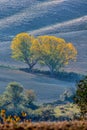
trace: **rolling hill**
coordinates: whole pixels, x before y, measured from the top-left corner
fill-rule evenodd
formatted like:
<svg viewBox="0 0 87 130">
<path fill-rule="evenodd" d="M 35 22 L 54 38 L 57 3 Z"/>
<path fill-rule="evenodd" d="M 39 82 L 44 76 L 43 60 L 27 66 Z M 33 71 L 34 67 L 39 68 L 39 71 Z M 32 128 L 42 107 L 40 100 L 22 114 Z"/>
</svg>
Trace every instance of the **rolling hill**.
<svg viewBox="0 0 87 130">
<path fill-rule="evenodd" d="M 58 37 L 64 38 L 67 42 L 72 42 L 75 46 L 77 49 L 78 53 L 76 62 L 70 64 L 64 68 L 66 71 L 79 73 L 87 75 L 87 0 L 21 0 L 21 2 L 17 0 L 0 0 L 0 65 L 3 66 L 8 66 L 8 65 L 12 67 L 19 68 L 27 67 L 27 65 L 21 62 L 15 61 L 15 60 L 11 58 L 11 53 L 10 46 L 12 38 L 17 34 L 21 32 L 27 32 L 34 35 L 34 36 L 43 35 L 54 35 Z M 28 86 L 33 89 L 37 92 L 38 98 L 40 100 L 51 100 L 56 99 L 57 96 L 60 92 L 60 94 L 65 90 L 66 86 L 69 87 L 75 86 L 75 83 L 69 83 L 62 81 L 57 80 L 48 78 L 47 77 L 43 77 L 43 75 L 38 76 L 36 75 L 27 74 L 23 72 L 16 70 L 12 70 L 1 67 L 0 70 L 0 83 L 2 87 L 0 88 L 0 92 L 4 91 L 4 88 L 9 81 L 16 81 L 21 82 L 24 86 Z M 32 81 L 31 77 L 36 77 Z M 57 92 L 57 88 L 58 86 L 58 90 Z M 55 87 L 55 92 L 54 90 Z"/>
<path fill-rule="evenodd" d="M 9 82 L 15 82 L 13 81 L 20 82 L 24 87 L 24 89 L 33 89 L 35 91 L 36 95 L 36 101 L 43 103 L 44 102 L 49 102 L 54 101 L 58 99 L 59 99 L 60 95 L 61 94 L 66 90 L 75 90 L 75 83 L 63 81 L 50 78 L 40 74 L 32 74 L 28 73 L 18 70 L 13 70 L 6 68 L 0 68 L 0 93 L 4 92 L 6 87 Z"/>
<path fill-rule="evenodd" d="M 21 3 L 16 0 L 12 1 L 14 0 L 8 1 L 10 0 L 1 3 L 0 17 L 1 15 L 0 22 L 0 33 L 2 30 L 2 33 L 13 35 L 23 31 L 32 31 L 36 29 L 41 29 L 39 28 L 45 27 L 49 25 L 51 26 L 59 23 L 63 23 L 67 21 L 70 21 L 72 25 L 73 20 L 75 25 L 75 18 L 76 19 L 81 19 L 81 17 L 86 17 L 86 18 L 86 22 L 87 22 L 87 18 L 86 16 L 87 14 L 87 2 L 86 0 L 80 1 L 82 0 L 49 0 L 45 1 L 31 0 L 22 0 Z M 76 20 L 77 23 L 79 21 L 77 20 Z M 72 23 L 71 21 L 72 19 Z M 60 25 L 61 27 L 61 24 Z"/>
</svg>

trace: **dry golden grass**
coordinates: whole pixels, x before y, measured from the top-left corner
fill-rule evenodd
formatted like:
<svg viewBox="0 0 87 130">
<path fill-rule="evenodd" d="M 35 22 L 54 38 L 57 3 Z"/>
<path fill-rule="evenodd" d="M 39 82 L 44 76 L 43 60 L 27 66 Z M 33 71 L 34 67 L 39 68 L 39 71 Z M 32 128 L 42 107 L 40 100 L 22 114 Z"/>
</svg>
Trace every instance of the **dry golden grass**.
<svg viewBox="0 0 87 130">
<path fill-rule="evenodd" d="M 30 121 L 23 121 L 25 122 L 17 123 L 12 123 L 6 124 L 8 123 L 0 124 L 0 130 L 87 130 L 87 121 L 73 121 L 67 122 L 69 121 L 59 122 L 43 122 L 33 123 Z"/>
</svg>

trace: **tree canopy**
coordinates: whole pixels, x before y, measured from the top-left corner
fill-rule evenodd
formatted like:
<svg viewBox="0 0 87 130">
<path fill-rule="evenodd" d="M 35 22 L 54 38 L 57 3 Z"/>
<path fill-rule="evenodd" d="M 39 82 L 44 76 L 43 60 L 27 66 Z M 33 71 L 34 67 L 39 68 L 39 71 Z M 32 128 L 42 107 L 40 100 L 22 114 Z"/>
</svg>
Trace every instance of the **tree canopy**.
<svg viewBox="0 0 87 130">
<path fill-rule="evenodd" d="M 75 102 L 79 107 L 81 112 L 81 116 L 85 117 L 85 116 L 87 113 L 87 75 L 84 79 L 80 80 L 77 84 L 77 88 L 76 93 L 74 98 Z"/>
<path fill-rule="evenodd" d="M 26 94 L 23 87 L 20 83 L 16 82 L 10 82 L 6 88 L 6 90 L 0 97 L 0 108 L 2 109 L 6 109 L 10 110 L 11 109 L 16 112 L 20 110 L 25 109 L 27 106 L 29 108 L 31 104 L 31 110 L 33 105 L 34 106 L 33 102 L 35 99 L 35 92 L 32 90 L 26 90 L 27 93 Z"/>
<path fill-rule="evenodd" d="M 16 59 L 24 62 L 28 64 L 30 71 L 33 67 L 37 62 L 37 60 L 31 51 L 32 41 L 33 43 L 34 37 L 26 33 L 21 33 L 17 35 L 13 38 L 11 46 L 12 52 L 12 57 Z"/>
<path fill-rule="evenodd" d="M 71 43 L 67 43 L 64 39 L 56 37 L 57 36 L 47 36 L 49 35 L 43 36 L 39 36 L 36 38 L 26 33 L 20 33 L 14 38 L 11 45 L 12 53 L 12 57 L 18 60 L 20 60 L 26 62 L 28 65 L 30 70 L 32 69 L 37 62 L 38 60 L 38 63 L 48 66 L 49 69 L 52 75 L 53 75 L 53 73 L 58 71 L 63 67 L 68 64 L 69 64 L 69 61 L 75 61 L 76 59 L 77 51 L 73 44 Z"/>
<path fill-rule="evenodd" d="M 59 71 L 59 69 L 63 67 L 68 64 L 69 64 L 70 59 L 71 60 L 75 60 L 74 61 L 76 60 L 77 51 L 72 43 L 67 43 L 64 39 L 55 37 L 56 36 L 39 36 L 38 38 L 33 41 L 32 48 L 31 46 L 32 51 L 34 51 L 35 56 L 37 56 L 43 64 L 48 66 L 50 70 L 50 71 L 52 75 L 55 71 Z"/>
</svg>

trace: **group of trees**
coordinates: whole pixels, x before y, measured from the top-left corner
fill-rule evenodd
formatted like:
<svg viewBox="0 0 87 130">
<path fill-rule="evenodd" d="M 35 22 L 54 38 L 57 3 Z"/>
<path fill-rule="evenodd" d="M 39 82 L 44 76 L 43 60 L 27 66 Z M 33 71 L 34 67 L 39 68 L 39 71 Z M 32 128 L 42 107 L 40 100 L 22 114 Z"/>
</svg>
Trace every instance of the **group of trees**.
<svg viewBox="0 0 87 130">
<path fill-rule="evenodd" d="M 13 38 L 11 46 L 12 52 L 12 57 L 16 59 L 24 62 L 28 64 L 30 72 L 33 68 L 35 64 L 36 65 L 38 63 L 44 65 L 48 67 L 52 75 L 55 71 L 59 71 L 59 69 L 63 67 L 69 63 L 69 61 L 73 60 L 75 61 L 76 59 L 77 51 L 75 47 L 74 47 L 72 43 L 67 43 L 64 39 L 55 37 L 56 36 L 39 36 L 35 38 L 32 36 L 26 33 L 20 33 L 14 38 Z"/>
<path fill-rule="evenodd" d="M 27 64 L 28 64 L 30 72 L 33 69 L 34 65 L 38 64 L 36 63 L 46 65 L 49 69 L 52 75 L 55 74 L 53 73 L 60 70 L 60 68 L 61 68 L 70 63 L 68 62 L 71 61 L 75 61 L 76 59 L 77 51 L 75 47 L 74 47 L 72 43 L 67 43 L 64 39 L 58 38 L 54 36 L 39 36 L 35 38 L 32 36 L 26 33 L 21 33 L 17 35 L 12 41 L 11 47 L 12 51 L 12 57 L 16 59 L 24 62 Z M 83 115 L 87 114 L 87 76 L 85 79 L 81 80 L 80 81 L 77 85 L 77 90 L 75 95 L 74 100 L 79 107 L 81 111 L 81 115 Z M 16 107 L 17 107 L 17 103 L 18 104 L 25 99 L 24 98 L 22 95 L 23 89 L 24 88 L 17 84 L 12 84 L 14 83 L 8 85 L 7 90 L 3 97 L 3 99 L 7 99 L 12 101 L 9 103 L 13 103 L 13 106 Z M 31 95 L 32 92 L 27 92 L 25 97 L 26 101 L 27 104 L 31 104 L 34 99 L 34 95 Z M 10 92 L 10 95 L 8 95 L 8 92 Z M 22 97 L 23 99 L 23 100 L 21 99 Z M 15 87 L 15 91 L 14 89 Z"/>
<path fill-rule="evenodd" d="M 18 114 L 22 112 L 23 110 L 25 111 L 29 109 L 30 109 L 34 110 L 38 108 L 37 104 L 36 106 L 34 102 L 36 97 L 35 92 L 33 90 L 29 90 L 25 91 L 24 90 L 22 85 L 16 82 L 11 82 L 11 84 L 10 82 L 6 88 L 6 91 L 1 95 L 0 96 L 0 109 L 5 109 L 9 112 L 10 110 L 10 114 Z M 80 109 L 81 117 L 83 118 L 87 117 L 87 76 L 85 77 L 83 78 L 85 79 L 80 80 L 77 84 L 77 89 L 75 94 L 74 95 L 74 99 L 72 95 L 73 102 L 77 104 L 78 105 Z M 66 92 L 65 96 L 67 94 Z M 49 113 L 48 110 L 47 113 Z M 47 118 L 47 115 L 46 116 Z"/>
<path fill-rule="evenodd" d="M 31 108 L 35 106 L 34 103 L 33 103 L 36 97 L 35 92 L 32 90 L 26 90 L 25 92 L 23 86 L 19 83 L 15 82 L 11 82 L 11 84 L 10 82 L 6 88 L 6 91 L 1 95 L 0 96 L 0 109 L 7 109 L 7 111 L 11 110 L 15 113 L 19 113 L 18 112 L 23 110 L 24 109 L 25 111 L 25 108 Z"/>
</svg>

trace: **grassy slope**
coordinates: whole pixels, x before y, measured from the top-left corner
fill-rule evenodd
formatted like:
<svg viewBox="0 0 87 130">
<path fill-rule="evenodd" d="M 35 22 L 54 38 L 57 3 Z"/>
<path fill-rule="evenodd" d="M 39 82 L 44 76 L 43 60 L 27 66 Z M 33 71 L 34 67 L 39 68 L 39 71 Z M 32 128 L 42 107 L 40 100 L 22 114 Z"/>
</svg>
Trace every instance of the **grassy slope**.
<svg viewBox="0 0 87 130">
<path fill-rule="evenodd" d="M 18 33 L 22 31 L 30 31 L 28 32 L 35 30 L 35 29 L 39 29 L 43 27 L 43 28 L 47 26 L 58 24 L 65 22 L 85 16 L 86 16 L 87 8 L 86 10 L 87 5 L 87 1 L 85 0 L 81 1 L 83 0 L 60 0 L 48 1 L 50 0 L 44 1 L 39 1 L 41 0 L 34 1 L 36 0 L 31 1 L 25 0 L 25 2 L 22 0 L 21 4 L 16 0 L 13 2 L 12 0 L 9 4 L 7 3 L 2 3 L 1 6 L 2 7 L 0 11 L 0 17 L 1 15 L 0 24 L 0 32 L 1 32 L 6 35 L 13 35 Z M 74 30 L 76 28 L 75 26 Z M 83 27 L 84 29 L 84 26 Z"/>
<path fill-rule="evenodd" d="M 72 87 L 73 89 L 75 85 L 76 84 L 72 83 L 66 82 L 54 79 L 41 75 L 26 73 L 22 71 L 17 70 L 13 70 L 6 68 L 2 68 L 1 66 L 0 71 L 0 93 L 5 90 L 6 85 L 10 82 L 12 81 L 16 81 L 21 83 L 22 84 L 23 84 L 25 89 L 34 89 L 36 93 L 38 101 L 45 102 L 47 102 L 58 99 L 60 94 L 61 94 L 67 89 Z"/>
<path fill-rule="evenodd" d="M 72 71 L 79 73 L 87 74 L 87 46 L 86 42 L 87 38 L 87 31 L 77 31 L 77 32 L 57 33 L 56 34 L 54 33 L 50 35 L 55 35 L 59 37 L 63 38 L 67 41 L 72 42 L 75 46 L 78 52 L 77 61 L 72 63 L 68 66 L 66 67 L 67 69 L 65 70 Z M 0 47 L 1 45 L 0 52 L 0 64 L 4 65 L 8 65 L 18 67 L 27 67 L 27 65 L 23 63 L 16 61 L 15 60 L 11 58 L 11 53 L 10 46 L 11 42 L 10 41 L 6 42 L 8 41 L 4 42 L 0 42 Z"/>
<path fill-rule="evenodd" d="M 0 64 L 6 64 L 13 65 L 19 67 L 19 66 L 26 67 L 25 64 L 20 63 L 15 61 L 10 58 L 11 56 L 10 45 L 12 38 L 15 34 L 20 32 L 23 31 L 27 31 L 32 33 L 30 34 L 38 35 L 43 34 L 55 35 L 59 37 L 65 38 L 65 40 L 72 42 L 76 47 L 78 51 L 78 53 L 77 62 L 71 66 L 71 63 L 68 67 L 68 71 L 75 71 L 79 73 L 87 73 L 87 67 L 86 69 L 87 63 L 87 55 L 86 51 L 87 45 L 86 43 L 87 39 L 87 7 L 87 1 L 85 0 L 59 0 L 50 1 L 48 0 L 47 1 L 43 0 L 44 1 L 39 0 L 35 1 L 36 0 L 29 0 L 31 1 L 26 0 L 22 0 L 21 3 L 16 0 L 9 3 L 8 0 L 4 0 L 0 5 L 3 8 L 0 8 Z M 7 40 L 6 42 L 4 41 Z"/>
<path fill-rule="evenodd" d="M 11 59 L 11 55 L 10 46 L 11 40 L 14 35 L 22 31 L 26 31 L 30 32 L 31 30 L 31 33 L 37 35 L 44 34 L 48 34 L 55 35 L 59 37 L 65 38 L 65 40 L 72 42 L 76 47 L 78 51 L 78 53 L 77 62 L 72 64 L 72 62 L 66 69 L 69 71 L 75 71 L 75 72 L 87 74 L 87 43 L 86 45 L 87 37 L 87 30 L 86 32 L 87 26 L 87 7 L 87 1 L 85 0 L 67 0 L 59 3 L 59 0 L 49 1 L 43 1 L 27 0 L 26 1 L 22 0 L 21 3 L 16 0 L 9 3 L 7 2 L 3 2 L 7 0 L 4 0 L 0 5 L 3 8 L 0 8 L 0 64 L 3 65 L 8 65 L 17 67 L 27 67 L 26 65 L 20 62 L 16 62 L 15 60 Z M 52 79 L 42 76 L 34 75 L 23 72 L 17 70 L 13 70 L 2 68 L 0 68 L 0 92 L 2 92 L 9 81 L 17 81 L 22 83 L 25 87 L 26 88 L 31 88 L 35 90 L 37 94 L 38 99 L 43 101 L 56 100 L 60 93 L 62 93 L 66 88 L 67 87 L 72 87 L 74 83 L 70 83 Z M 48 28 L 50 27 L 52 26 L 51 32 Z M 79 24 L 78 26 L 78 20 L 80 17 Z M 54 28 L 56 24 L 58 28 Z M 84 21 L 84 16 L 86 16 Z M 73 21 L 74 19 L 74 25 L 73 23 L 72 19 Z M 68 33 L 63 33 L 63 32 L 67 32 Z M 43 30 L 44 28 L 45 32 Z M 63 23 L 66 22 L 65 24 Z"/>
</svg>

